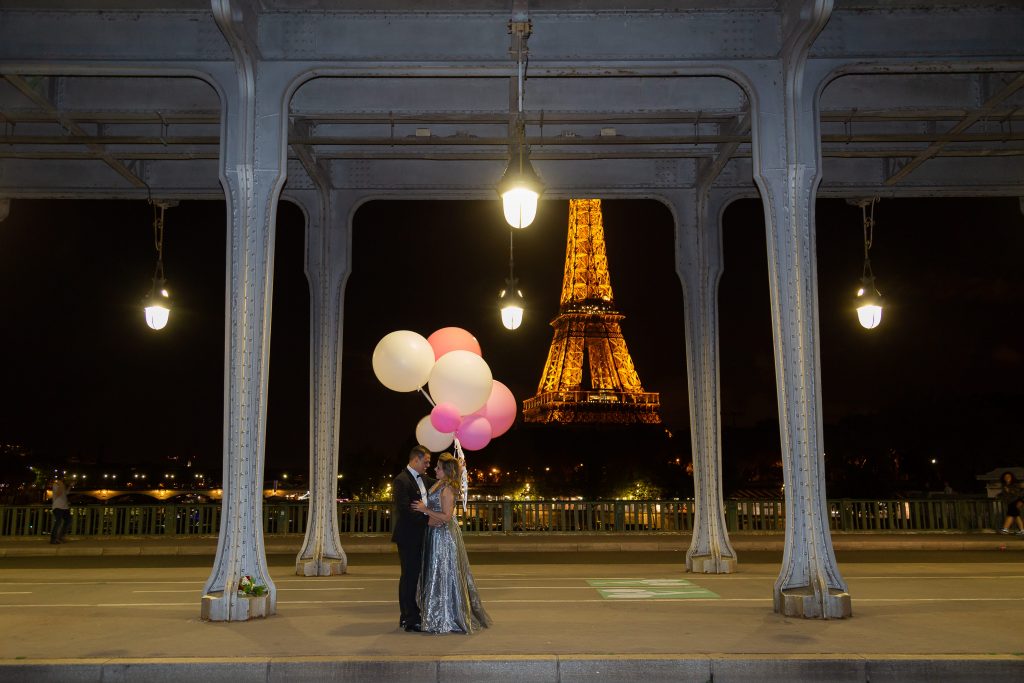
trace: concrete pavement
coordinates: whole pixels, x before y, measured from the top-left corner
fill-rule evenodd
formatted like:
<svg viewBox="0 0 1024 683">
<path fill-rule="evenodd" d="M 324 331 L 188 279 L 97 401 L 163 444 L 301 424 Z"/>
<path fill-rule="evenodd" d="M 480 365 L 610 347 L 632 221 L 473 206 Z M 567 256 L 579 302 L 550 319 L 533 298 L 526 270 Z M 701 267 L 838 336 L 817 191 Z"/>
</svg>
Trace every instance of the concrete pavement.
<svg viewBox="0 0 1024 683">
<path fill-rule="evenodd" d="M 215 546 L 213 539 L 79 541 L 56 547 L 42 542 L 0 542 L 5 555 L 0 562 L 0 680 L 122 681 L 301 681 L 352 680 L 677 681 L 818 680 L 869 681 L 1024 680 L 1024 649 L 1017 626 L 1024 602 L 1024 540 L 990 534 L 974 536 L 920 534 L 896 539 L 847 534 L 834 537 L 853 600 L 854 618 L 837 622 L 781 618 L 771 610 L 772 587 L 777 575 L 781 537 L 734 537 L 741 565 L 733 575 L 694 575 L 683 572 L 683 555 L 690 539 L 681 535 L 468 537 L 474 571 L 495 627 L 473 636 L 409 634 L 397 629 L 397 562 L 385 537 L 345 537 L 350 573 L 336 577 L 295 577 L 292 563 L 301 538 L 268 538 L 272 575 L 278 589 L 278 615 L 247 623 L 205 623 L 199 620 L 199 599 Z M 904 550 L 884 549 L 901 539 Z"/>
</svg>

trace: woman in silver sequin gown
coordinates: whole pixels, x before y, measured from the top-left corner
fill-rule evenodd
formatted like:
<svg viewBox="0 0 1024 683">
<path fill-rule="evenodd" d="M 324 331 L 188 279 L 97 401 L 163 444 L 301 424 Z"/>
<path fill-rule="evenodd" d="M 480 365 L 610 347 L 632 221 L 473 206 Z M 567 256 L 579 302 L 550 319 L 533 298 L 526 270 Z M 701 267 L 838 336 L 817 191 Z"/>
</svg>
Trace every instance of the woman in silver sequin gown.
<svg viewBox="0 0 1024 683">
<path fill-rule="evenodd" d="M 437 482 L 428 493 L 427 506 L 420 500 L 412 508 L 429 515 L 430 519 L 423 546 L 423 562 L 417 597 L 421 610 L 421 631 L 433 633 L 472 633 L 491 624 L 491 619 L 482 606 L 468 561 L 455 509 L 455 495 L 460 479 L 459 462 L 449 453 L 442 453 L 435 467 Z"/>
</svg>

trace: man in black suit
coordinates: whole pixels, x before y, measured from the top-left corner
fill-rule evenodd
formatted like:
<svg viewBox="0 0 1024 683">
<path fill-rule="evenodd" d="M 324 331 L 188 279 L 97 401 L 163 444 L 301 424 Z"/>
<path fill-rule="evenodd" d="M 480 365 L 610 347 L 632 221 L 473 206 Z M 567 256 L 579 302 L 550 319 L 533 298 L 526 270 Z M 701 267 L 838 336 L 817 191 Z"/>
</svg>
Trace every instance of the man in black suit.
<svg viewBox="0 0 1024 683">
<path fill-rule="evenodd" d="M 401 612 L 400 625 L 405 631 L 419 631 L 421 618 L 416 599 L 418 581 L 421 570 L 423 541 L 429 517 L 413 510 L 411 505 L 420 499 L 426 502 L 427 492 L 434 480 L 423 475 L 430 463 L 430 451 L 422 445 L 418 445 L 410 452 L 408 464 L 392 481 L 392 495 L 395 508 L 392 542 L 397 543 L 401 566 L 401 575 L 399 585 L 399 600 Z"/>
</svg>

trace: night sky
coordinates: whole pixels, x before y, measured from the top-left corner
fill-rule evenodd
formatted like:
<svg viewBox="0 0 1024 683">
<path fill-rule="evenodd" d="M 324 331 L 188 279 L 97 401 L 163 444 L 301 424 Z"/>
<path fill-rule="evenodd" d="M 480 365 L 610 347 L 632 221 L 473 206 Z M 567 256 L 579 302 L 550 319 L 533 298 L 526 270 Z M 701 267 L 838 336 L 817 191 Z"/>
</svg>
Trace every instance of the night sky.
<svg viewBox="0 0 1024 683">
<path fill-rule="evenodd" d="M 176 303 L 167 329 L 156 333 L 146 328 L 140 306 L 155 265 L 151 208 L 144 202 L 15 200 L 0 230 L 0 348 L 4 362 L 0 443 L 19 443 L 40 460 L 145 463 L 176 455 L 205 467 L 219 468 L 222 456 L 225 209 L 221 202 L 188 202 L 167 211 L 164 267 Z M 1021 433 L 1024 278 L 1024 220 L 1016 199 L 881 200 L 871 261 L 886 304 L 882 325 L 874 331 L 861 330 L 850 302 L 862 265 L 861 210 L 840 200 L 821 200 L 817 207 L 820 334 L 826 449 L 854 450 L 870 435 L 884 434 L 923 456 L 939 453 L 962 480 L 985 467 L 1024 463 L 1024 438 Z M 389 472 L 411 445 L 414 423 L 430 409 L 423 396 L 391 392 L 375 381 L 369 361 L 376 341 L 392 330 L 411 329 L 426 336 L 442 326 L 462 326 L 477 335 L 495 378 L 507 383 L 519 401 L 534 394 L 552 337 L 549 323 L 557 313 L 565 249 L 567 201 L 542 201 L 536 223 L 515 235 L 516 272 L 528 303 L 524 325 L 514 333 L 502 329 L 495 301 L 508 270 L 508 232 L 498 202 L 435 202 L 368 203 L 356 215 L 344 332 L 341 470 L 358 461 L 364 470 Z M 645 389 L 661 392 L 664 423 L 680 435 L 680 454 L 689 451 L 681 288 L 674 272 L 672 223 L 668 209 L 654 201 L 605 201 L 604 214 L 612 283 L 627 343 Z M 720 288 L 721 372 L 726 466 L 743 451 L 777 453 L 776 405 L 763 220 L 760 202 L 750 199 L 732 205 L 725 214 L 725 269 Z M 282 201 L 278 222 L 267 450 L 267 471 L 308 468 L 308 296 L 303 267 L 303 228 L 300 210 Z M 520 425 L 479 453 L 481 460 L 512 460 Z"/>
</svg>

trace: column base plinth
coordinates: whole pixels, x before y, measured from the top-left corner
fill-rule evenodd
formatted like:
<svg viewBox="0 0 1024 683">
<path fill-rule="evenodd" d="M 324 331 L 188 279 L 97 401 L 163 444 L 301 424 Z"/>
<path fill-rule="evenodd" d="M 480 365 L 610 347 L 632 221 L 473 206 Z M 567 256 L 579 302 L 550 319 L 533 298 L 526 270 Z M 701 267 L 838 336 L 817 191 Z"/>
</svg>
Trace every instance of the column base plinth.
<svg viewBox="0 0 1024 683">
<path fill-rule="evenodd" d="M 270 595 L 256 596 L 234 595 L 226 597 L 223 592 L 218 591 L 204 595 L 202 599 L 201 618 L 207 621 L 246 621 L 258 618 L 264 618 L 275 613 L 275 604 Z"/>
<path fill-rule="evenodd" d="M 342 575 L 347 573 L 347 559 L 341 559 L 326 558 L 320 559 L 308 559 L 300 558 L 296 560 L 296 567 L 295 574 L 302 576 L 327 576 Z"/>
<path fill-rule="evenodd" d="M 697 573 L 716 574 L 727 574 L 736 572 L 737 562 L 736 557 L 732 557 L 726 556 L 716 557 L 709 555 L 687 557 L 687 572 Z"/>
<path fill-rule="evenodd" d="M 775 592 L 775 611 L 785 616 L 809 618 L 848 618 L 852 616 L 852 606 L 850 596 L 848 592 L 830 589 L 827 595 L 816 593 L 809 587 L 798 587 Z"/>
</svg>

